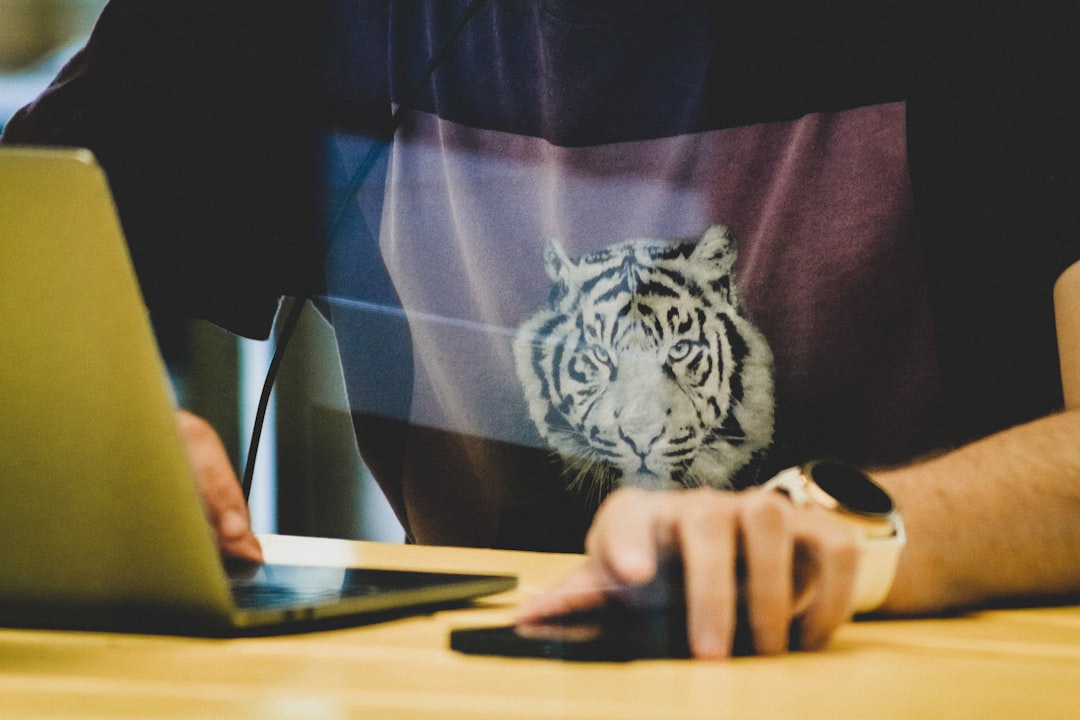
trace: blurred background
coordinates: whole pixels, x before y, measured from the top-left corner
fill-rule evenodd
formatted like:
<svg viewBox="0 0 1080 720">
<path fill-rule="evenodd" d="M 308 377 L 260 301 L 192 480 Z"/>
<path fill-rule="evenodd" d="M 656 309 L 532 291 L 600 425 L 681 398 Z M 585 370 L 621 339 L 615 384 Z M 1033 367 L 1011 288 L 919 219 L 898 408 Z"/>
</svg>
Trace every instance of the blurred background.
<svg viewBox="0 0 1080 720">
<path fill-rule="evenodd" d="M 0 129 L 15 110 L 33 98 L 84 40 L 92 25 L 105 4 L 105 0 L 0 0 Z"/>
<path fill-rule="evenodd" d="M 20 70 L 28 67 L 87 32 L 105 4 L 104 0 L 0 0 L 0 68 L 7 70 Z"/>
<path fill-rule="evenodd" d="M 356 451 L 332 329 L 309 307 L 284 362 L 260 447 L 259 462 L 250 500 L 256 531 L 398 542 L 404 534 Z M 220 433 L 239 474 L 246 456 L 254 412 L 273 344 L 240 340 L 208 323 L 194 322 L 177 338 L 169 338 L 162 348 L 181 404 L 208 419 Z M 83 45 L 106 0 L 0 0 L 0 131 L 16 110 L 31 101 L 44 89 L 68 59 Z"/>
</svg>

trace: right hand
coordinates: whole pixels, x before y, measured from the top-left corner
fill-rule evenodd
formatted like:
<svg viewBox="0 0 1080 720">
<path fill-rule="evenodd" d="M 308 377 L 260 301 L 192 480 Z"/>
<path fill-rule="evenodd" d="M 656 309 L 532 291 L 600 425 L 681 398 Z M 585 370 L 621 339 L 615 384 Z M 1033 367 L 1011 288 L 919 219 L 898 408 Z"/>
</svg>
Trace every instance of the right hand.
<svg viewBox="0 0 1080 720">
<path fill-rule="evenodd" d="M 800 619 L 800 646 L 805 650 L 822 649 L 836 629 L 850 618 L 858 551 L 852 533 L 831 516 L 797 507 L 780 494 L 753 489 L 737 493 L 707 489 L 650 491 L 624 488 L 613 493 L 603 502 L 586 539 L 587 560 L 554 588 L 529 600 L 519 610 L 517 622 L 539 622 L 558 615 L 601 606 L 609 596 L 623 596 L 628 589 L 650 582 L 664 557 L 679 556 L 684 569 L 689 641 L 695 657 L 720 658 L 730 655 L 740 593 L 745 601 L 755 648 L 759 654 L 777 654 L 788 650 L 789 629 L 796 618 Z M 743 560 L 746 578 L 740 578 L 738 556 Z"/>
<path fill-rule="evenodd" d="M 222 554 L 258 562 L 264 561 L 260 543 L 252 531 L 249 512 L 240 486 L 219 436 L 205 420 L 185 410 L 176 410 L 176 418 L 179 430 L 187 451 L 190 463 L 195 473 L 199 492 L 208 520 L 213 528 L 219 549 Z"/>
</svg>

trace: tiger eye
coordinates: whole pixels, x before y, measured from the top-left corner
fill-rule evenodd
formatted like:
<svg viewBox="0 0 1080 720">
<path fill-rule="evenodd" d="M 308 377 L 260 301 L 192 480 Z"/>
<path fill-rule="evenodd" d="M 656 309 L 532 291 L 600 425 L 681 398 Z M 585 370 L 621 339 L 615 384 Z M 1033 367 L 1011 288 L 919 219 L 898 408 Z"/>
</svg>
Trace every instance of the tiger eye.
<svg viewBox="0 0 1080 720">
<path fill-rule="evenodd" d="M 675 344 L 669 351 L 669 360 L 673 362 L 678 362 L 685 359 L 691 354 L 694 344 L 694 343 L 688 340 L 682 340 Z"/>
<path fill-rule="evenodd" d="M 611 354 L 609 353 L 607 349 L 599 345 L 592 345 L 590 348 L 590 352 L 598 362 L 609 367 L 613 365 Z"/>
</svg>

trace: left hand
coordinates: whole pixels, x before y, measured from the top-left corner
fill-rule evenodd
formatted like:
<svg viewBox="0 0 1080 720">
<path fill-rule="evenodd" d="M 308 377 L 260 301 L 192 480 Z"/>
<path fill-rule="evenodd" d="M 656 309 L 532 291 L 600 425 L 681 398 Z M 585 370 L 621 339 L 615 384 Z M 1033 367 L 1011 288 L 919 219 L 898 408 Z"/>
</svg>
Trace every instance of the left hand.
<svg viewBox="0 0 1080 720">
<path fill-rule="evenodd" d="M 228 459 L 228 455 L 217 433 L 204 419 L 184 410 L 176 410 L 176 421 L 196 478 L 198 490 L 209 522 L 214 532 L 221 554 L 258 562 L 263 562 L 262 548 L 252 530 L 248 509 L 239 483 Z"/>
<path fill-rule="evenodd" d="M 745 606 L 756 653 L 770 655 L 786 652 L 792 620 L 800 618 L 800 648 L 810 650 L 823 648 L 837 628 L 850 619 L 858 553 L 855 537 L 834 518 L 809 508 L 797 508 L 782 494 L 754 489 L 736 493 L 707 489 L 656 491 L 622 489 L 612 493 L 602 505 L 586 538 L 587 560 L 555 588 L 525 603 L 519 610 L 518 622 L 534 622 L 569 612 L 593 608 L 653 578 L 663 557 L 679 556 L 684 569 L 689 644 L 695 657 L 718 658 L 730 656 L 740 595 Z M 742 580 L 738 568 L 740 558 L 746 571 Z"/>
</svg>

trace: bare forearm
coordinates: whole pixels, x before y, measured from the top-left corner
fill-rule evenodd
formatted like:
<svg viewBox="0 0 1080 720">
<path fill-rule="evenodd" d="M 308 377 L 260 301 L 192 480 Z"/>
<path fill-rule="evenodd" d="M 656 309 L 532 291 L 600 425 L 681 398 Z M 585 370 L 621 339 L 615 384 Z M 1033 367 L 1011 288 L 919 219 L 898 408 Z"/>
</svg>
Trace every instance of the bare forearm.
<svg viewBox="0 0 1080 720">
<path fill-rule="evenodd" d="M 932 460 L 875 475 L 895 495 L 903 511 L 909 539 L 894 584 L 883 610 L 890 613 L 920 614 L 978 605 L 1005 598 L 1029 598 L 1080 594 L 1080 411 L 1073 410 L 1013 428 Z"/>
</svg>

